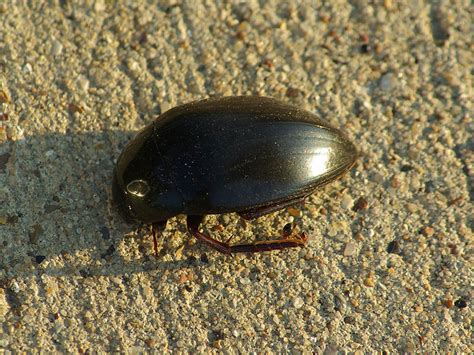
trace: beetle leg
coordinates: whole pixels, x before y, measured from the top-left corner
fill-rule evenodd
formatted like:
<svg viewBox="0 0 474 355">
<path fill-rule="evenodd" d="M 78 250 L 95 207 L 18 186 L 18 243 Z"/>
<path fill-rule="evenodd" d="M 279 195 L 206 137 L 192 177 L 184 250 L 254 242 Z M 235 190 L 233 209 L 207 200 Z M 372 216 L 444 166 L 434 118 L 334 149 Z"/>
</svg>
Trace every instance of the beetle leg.
<svg viewBox="0 0 474 355">
<path fill-rule="evenodd" d="M 225 254 L 229 254 L 243 252 L 259 252 L 283 249 L 287 248 L 303 246 L 307 243 L 307 236 L 303 233 L 297 238 L 291 238 L 256 242 L 253 244 L 231 245 L 219 241 L 199 231 L 199 226 L 205 216 L 187 216 L 187 224 L 189 232 L 199 240 L 205 242 L 211 247 L 220 252 Z"/>
<path fill-rule="evenodd" d="M 154 245 L 155 256 L 158 257 L 158 256 L 157 235 L 162 233 L 165 230 L 167 221 L 165 220 L 166 221 L 157 222 L 153 223 L 151 228 L 152 230 L 153 239 Z"/>
<path fill-rule="evenodd" d="M 246 252 L 261 252 L 268 251 L 277 250 L 295 247 L 301 247 L 305 245 L 308 239 L 305 233 L 301 233 L 301 235 L 297 238 L 293 238 L 281 239 L 265 241 L 258 241 L 253 244 L 248 244 L 236 245 L 230 246 L 231 253 Z"/>
<path fill-rule="evenodd" d="M 208 244 L 209 246 L 218 251 L 225 254 L 230 254 L 231 252 L 229 245 L 221 242 L 210 237 L 199 231 L 199 226 L 203 220 L 204 216 L 187 216 L 187 226 L 189 231 L 195 238 Z"/>
</svg>

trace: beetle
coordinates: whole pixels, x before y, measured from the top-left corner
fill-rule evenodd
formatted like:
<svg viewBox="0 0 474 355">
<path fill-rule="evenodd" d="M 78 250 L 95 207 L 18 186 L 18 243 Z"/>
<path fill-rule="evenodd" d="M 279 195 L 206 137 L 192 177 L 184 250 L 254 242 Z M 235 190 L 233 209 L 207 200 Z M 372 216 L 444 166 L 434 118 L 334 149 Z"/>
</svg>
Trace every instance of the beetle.
<svg viewBox="0 0 474 355">
<path fill-rule="evenodd" d="M 306 245 L 307 238 L 304 233 L 298 236 L 240 245 L 232 245 L 219 241 L 200 231 L 199 227 L 206 214 L 236 213 L 245 219 L 252 219 L 300 202 L 322 186 L 340 177 L 353 166 L 357 158 L 356 148 L 342 132 L 323 122 L 314 114 L 272 98 L 253 96 L 236 96 L 192 102 L 169 110 L 139 132 L 127 145 L 119 157 L 114 171 L 113 186 L 114 202 L 125 219 L 151 224 L 156 251 L 156 236 L 165 229 L 168 219 L 179 214 L 187 214 L 187 228 L 190 233 L 216 250 L 228 254 L 239 252 L 258 252 Z"/>
</svg>

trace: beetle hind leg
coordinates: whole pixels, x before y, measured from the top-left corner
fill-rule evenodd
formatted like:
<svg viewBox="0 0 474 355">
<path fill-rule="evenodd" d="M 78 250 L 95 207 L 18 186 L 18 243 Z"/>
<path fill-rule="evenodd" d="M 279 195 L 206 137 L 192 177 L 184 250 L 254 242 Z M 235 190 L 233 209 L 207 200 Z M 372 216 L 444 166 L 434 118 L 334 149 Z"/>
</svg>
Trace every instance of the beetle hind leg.
<svg viewBox="0 0 474 355">
<path fill-rule="evenodd" d="M 219 241 L 199 231 L 199 226 L 205 216 L 187 216 L 187 224 L 189 232 L 199 240 L 204 242 L 214 249 L 225 254 L 229 254 L 243 252 L 262 252 L 304 246 L 307 241 L 307 237 L 303 232 L 299 237 L 265 241 L 259 241 L 252 244 L 231 245 Z"/>
<path fill-rule="evenodd" d="M 203 233 L 199 232 L 199 227 L 201 223 L 205 216 L 187 216 L 187 226 L 188 230 L 195 238 L 208 244 L 209 246 L 218 251 L 225 254 L 231 254 L 231 250 L 229 244 L 218 241 Z"/>
</svg>

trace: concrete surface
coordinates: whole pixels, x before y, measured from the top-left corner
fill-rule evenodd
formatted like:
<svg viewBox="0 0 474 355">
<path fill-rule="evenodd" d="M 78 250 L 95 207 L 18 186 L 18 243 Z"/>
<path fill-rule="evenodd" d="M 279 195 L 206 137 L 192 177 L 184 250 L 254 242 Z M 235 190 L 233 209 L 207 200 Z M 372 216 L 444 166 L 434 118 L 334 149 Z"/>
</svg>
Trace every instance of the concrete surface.
<svg viewBox="0 0 474 355">
<path fill-rule="evenodd" d="M 189 1 L 1 1 L 0 11 L 0 350 L 14 352 L 35 350 L 66 352 L 120 351 L 245 352 L 310 352 L 363 351 L 472 353 L 471 330 L 472 313 L 473 137 L 473 8 L 469 1 L 339 1 L 249 1 L 245 3 L 215 0 Z M 155 259 L 147 226 L 127 226 L 110 206 L 112 169 L 121 149 L 137 130 L 170 107 L 197 99 L 226 95 L 263 95 L 279 98 L 314 112 L 349 135 L 361 150 L 360 162 L 347 176 L 311 197 L 305 204 L 243 224 L 236 215 L 209 216 L 206 230 L 227 239 L 231 234 L 245 238 L 277 234 L 289 220 L 310 234 L 307 248 L 256 255 L 223 256 L 187 236 L 182 216 L 171 220 L 159 246 L 160 256 Z"/>
</svg>

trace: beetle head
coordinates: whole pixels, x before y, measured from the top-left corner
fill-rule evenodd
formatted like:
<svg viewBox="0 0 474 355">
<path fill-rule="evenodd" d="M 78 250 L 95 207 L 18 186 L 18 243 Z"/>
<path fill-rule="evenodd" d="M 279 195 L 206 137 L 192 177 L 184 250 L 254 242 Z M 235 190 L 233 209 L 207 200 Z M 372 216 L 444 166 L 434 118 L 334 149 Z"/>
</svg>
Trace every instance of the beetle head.
<svg viewBox="0 0 474 355">
<path fill-rule="evenodd" d="M 165 220 L 181 212 L 181 195 L 174 188 L 172 182 L 168 177 L 168 173 L 165 164 L 156 147 L 153 136 L 153 125 L 149 125 L 142 130 L 125 148 L 119 158 L 114 172 L 113 189 L 114 202 L 121 214 L 127 222 L 137 221 L 152 223 Z"/>
</svg>

